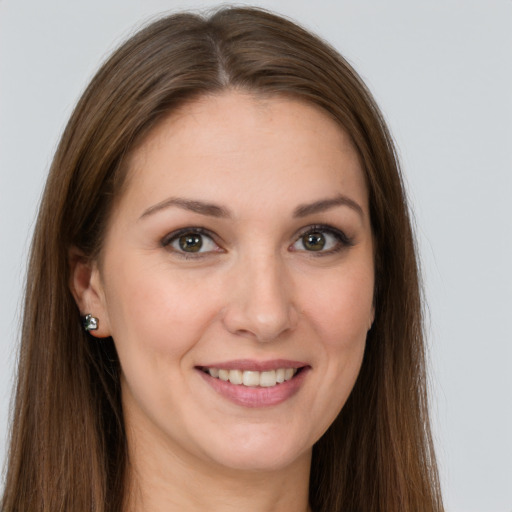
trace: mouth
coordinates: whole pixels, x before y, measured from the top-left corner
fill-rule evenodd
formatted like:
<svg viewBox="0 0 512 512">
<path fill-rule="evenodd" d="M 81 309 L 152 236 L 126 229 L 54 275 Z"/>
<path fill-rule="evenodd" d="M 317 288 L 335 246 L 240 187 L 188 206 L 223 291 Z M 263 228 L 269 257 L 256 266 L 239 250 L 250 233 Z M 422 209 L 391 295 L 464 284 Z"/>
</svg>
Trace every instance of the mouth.
<svg viewBox="0 0 512 512">
<path fill-rule="evenodd" d="M 269 362 L 256 362 L 245 360 L 239 360 L 205 366 L 196 367 L 206 384 L 216 392 L 233 403 L 240 406 L 256 408 L 260 407 L 275 406 L 288 400 L 298 392 L 304 384 L 310 366 L 304 363 L 281 360 L 277 360 Z"/>
<path fill-rule="evenodd" d="M 236 385 L 251 387 L 259 387 L 270 388 L 284 383 L 290 380 L 298 373 L 302 371 L 305 367 L 293 368 L 295 367 L 286 367 L 263 371 L 235 369 L 231 369 L 212 367 L 200 367 L 201 371 L 216 379 Z"/>
</svg>

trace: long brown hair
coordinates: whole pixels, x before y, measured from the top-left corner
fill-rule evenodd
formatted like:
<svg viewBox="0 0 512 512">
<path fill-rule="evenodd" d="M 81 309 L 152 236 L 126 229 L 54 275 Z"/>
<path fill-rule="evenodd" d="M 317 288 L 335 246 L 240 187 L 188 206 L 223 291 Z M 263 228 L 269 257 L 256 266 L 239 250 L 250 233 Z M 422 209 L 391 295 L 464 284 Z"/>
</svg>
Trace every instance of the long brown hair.
<svg viewBox="0 0 512 512">
<path fill-rule="evenodd" d="M 320 106 L 349 133 L 359 153 L 367 178 L 372 226 L 376 247 L 375 321 L 368 336 L 363 365 L 352 393 L 336 421 L 314 447 L 310 486 L 310 501 L 314 512 L 358 511 L 439 512 L 443 510 L 429 425 L 418 269 L 409 215 L 393 143 L 381 115 L 368 90 L 348 63 L 330 46 L 288 20 L 258 9 L 227 7 L 207 18 L 185 13 L 168 16 L 151 24 L 123 44 L 102 66 L 82 96 L 64 132 L 48 177 L 33 240 L 29 265 L 9 457 L 2 511 L 118 511 L 122 507 L 127 461 L 127 453 L 120 396 L 119 365 L 112 339 L 93 340 L 80 329 L 79 313 L 69 289 L 68 251 L 74 246 L 93 259 L 98 256 L 111 209 L 122 188 L 126 156 L 165 116 L 188 100 L 230 88 L 271 95 L 290 95 Z"/>
</svg>

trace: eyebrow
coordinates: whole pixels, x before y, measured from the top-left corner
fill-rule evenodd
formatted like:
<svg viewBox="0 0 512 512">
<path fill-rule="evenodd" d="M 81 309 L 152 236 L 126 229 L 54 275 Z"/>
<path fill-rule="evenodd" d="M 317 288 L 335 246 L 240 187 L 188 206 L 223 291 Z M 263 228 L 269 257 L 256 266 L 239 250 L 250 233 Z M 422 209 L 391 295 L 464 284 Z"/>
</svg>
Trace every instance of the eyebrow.
<svg viewBox="0 0 512 512">
<path fill-rule="evenodd" d="M 146 209 L 140 217 L 141 219 L 154 214 L 170 207 L 176 207 L 203 215 L 219 218 L 231 218 L 232 216 L 229 210 L 221 206 L 207 202 L 182 198 L 173 197 L 164 200 Z M 337 206 L 346 206 L 357 212 L 361 217 L 365 216 L 362 208 L 358 203 L 346 196 L 340 195 L 335 197 L 319 200 L 312 203 L 305 204 L 297 206 L 293 213 L 293 218 L 300 218 L 326 211 Z"/>
<path fill-rule="evenodd" d="M 357 212 L 362 217 L 364 217 L 364 213 L 362 207 L 356 202 L 347 196 L 341 195 L 336 196 L 336 197 L 324 199 L 311 203 L 298 206 L 294 211 L 293 217 L 300 218 L 326 211 L 337 206 L 346 206 Z"/>
<path fill-rule="evenodd" d="M 226 208 L 210 203 L 201 201 L 182 198 L 175 198 L 173 197 L 156 204 L 144 211 L 140 218 L 141 219 L 164 209 L 174 206 L 203 215 L 221 218 L 228 218 L 232 216 Z"/>
</svg>

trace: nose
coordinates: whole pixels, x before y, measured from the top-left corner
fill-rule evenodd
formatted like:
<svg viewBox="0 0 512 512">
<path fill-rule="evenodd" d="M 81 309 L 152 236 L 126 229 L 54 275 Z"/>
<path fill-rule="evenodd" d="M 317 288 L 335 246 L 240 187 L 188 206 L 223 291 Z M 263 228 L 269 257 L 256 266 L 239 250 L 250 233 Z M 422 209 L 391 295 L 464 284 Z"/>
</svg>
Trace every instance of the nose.
<svg viewBox="0 0 512 512">
<path fill-rule="evenodd" d="M 228 284 L 228 292 L 229 300 L 224 311 L 223 320 L 226 329 L 232 333 L 262 342 L 273 341 L 294 330 L 298 321 L 298 311 L 293 299 L 293 285 L 284 266 L 275 255 L 270 255 L 264 258 L 251 258 L 247 261 L 238 265 Z"/>
</svg>

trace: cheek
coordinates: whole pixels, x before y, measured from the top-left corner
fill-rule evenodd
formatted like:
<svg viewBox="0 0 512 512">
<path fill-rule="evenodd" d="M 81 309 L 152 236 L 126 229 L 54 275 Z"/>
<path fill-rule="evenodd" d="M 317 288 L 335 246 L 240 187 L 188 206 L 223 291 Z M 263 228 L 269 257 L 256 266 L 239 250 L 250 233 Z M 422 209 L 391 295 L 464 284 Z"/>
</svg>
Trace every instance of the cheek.
<svg viewBox="0 0 512 512">
<path fill-rule="evenodd" d="M 109 283 L 107 300 L 112 334 L 121 365 L 126 410 L 134 414 L 140 411 L 155 422 L 159 422 L 155 411 L 169 410 L 169 401 L 175 396 L 168 390 L 175 390 L 180 397 L 186 391 L 182 377 L 190 360 L 188 356 L 198 344 L 205 330 L 216 315 L 217 308 L 215 300 L 202 279 L 183 278 L 162 265 L 151 267 L 140 265 L 135 273 L 126 265 L 117 269 Z"/>
<path fill-rule="evenodd" d="M 203 330 L 215 316 L 217 309 L 215 297 L 205 284 L 205 280 L 172 274 L 168 269 L 156 267 L 142 272 L 117 272 L 110 289 L 114 292 L 107 298 L 112 335 L 120 352 L 129 348 L 147 353 L 153 353 L 159 357 L 174 358 L 182 355 L 197 342 Z M 203 286 L 198 286 L 198 280 Z"/>
<path fill-rule="evenodd" d="M 304 309 L 307 315 L 311 320 L 325 347 L 331 350 L 350 350 L 355 345 L 364 344 L 372 315 L 373 293 L 373 273 L 366 268 L 337 273 L 322 281 L 317 281 L 317 286 L 308 289 L 304 300 Z"/>
<path fill-rule="evenodd" d="M 311 410 L 311 415 L 319 420 L 314 424 L 313 438 L 318 439 L 334 421 L 345 404 L 352 390 L 359 373 L 365 350 L 367 331 L 372 308 L 373 292 L 373 278 L 371 272 L 365 271 L 361 273 L 355 272 L 341 272 L 336 275 L 331 274 L 330 279 L 323 281 L 319 280 L 313 291 L 304 296 L 304 314 L 309 319 L 309 323 L 313 330 L 312 337 L 316 342 L 313 368 L 317 367 L 314 404 Z"/>
</svg>

